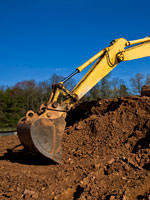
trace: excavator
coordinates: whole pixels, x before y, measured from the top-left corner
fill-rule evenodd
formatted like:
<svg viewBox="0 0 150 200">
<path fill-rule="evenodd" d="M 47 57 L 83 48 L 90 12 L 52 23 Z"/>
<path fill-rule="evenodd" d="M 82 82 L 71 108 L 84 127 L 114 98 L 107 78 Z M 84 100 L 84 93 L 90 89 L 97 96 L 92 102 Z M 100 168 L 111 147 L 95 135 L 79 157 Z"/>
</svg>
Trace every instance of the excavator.
<svg viewBox="0 0 150 200">
<path fill-rule="evenodd" d="M 123 38 L 116 39 L 111 42 L 109 46 L 103 49 L 95 55 L 90 59 L 80 66 L 72 73 L 62 81 L 56 84 L 52 85 L 52 91 L 48 102 L 42 105 L 37 113 L 31 110 L 28 111 L 25 116 L 20 119 L 17 125 L 17 134 L 19 138 L 22 145 L 29 151 L 35 152 L 39 153 L 48 158 L 58 163 L 62 163 L 62 148 L 61 144 L 66 124 L 65 119 L 68 111 L 90 90 L 102 79 L 115 68 L 118 64 L 122 62 L 150 56 L 150 36 L 141 39 L 129 41 Z M 92 66 L 75 87 L 70 91 L 64 86 L 67 81 L 90 65 L 91 63 Z M 150 94 L 150 87 L 145 91 Z M 144 88 L 143 90 L 143 96 L 144 94 Z"/>
</svg>

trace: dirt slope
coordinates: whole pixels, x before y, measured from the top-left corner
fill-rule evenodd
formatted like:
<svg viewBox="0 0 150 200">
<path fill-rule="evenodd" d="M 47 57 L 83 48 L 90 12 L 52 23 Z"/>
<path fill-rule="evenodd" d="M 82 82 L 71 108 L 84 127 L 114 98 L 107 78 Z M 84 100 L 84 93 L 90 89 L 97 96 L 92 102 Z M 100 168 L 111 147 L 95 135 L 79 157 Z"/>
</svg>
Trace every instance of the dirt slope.
<svg viewBox="0 0 150 200">
<path fill-rule="evenodd" d="M 63 140 L 63 146 L 64 152 L 62 165 L 56 164 L 36 155 L 23 151 L 21 146 L 16 149 L 10 151 L 14 146 L 20 144 L 16 136 L 0 136 L 0 199 L 12 199 L 10 200 L 19 199 L 68 200 L 84 199 L 93 200 L 112 200 L 116 199 L 121 200 L 150 200 L 150 97 L 130 97 L 123 98 L 104 100 L 100 100 L 96 102 L 84 103 L 80 104 L 73 110 L 68 113 L 67 124 Z"/>
</svg>

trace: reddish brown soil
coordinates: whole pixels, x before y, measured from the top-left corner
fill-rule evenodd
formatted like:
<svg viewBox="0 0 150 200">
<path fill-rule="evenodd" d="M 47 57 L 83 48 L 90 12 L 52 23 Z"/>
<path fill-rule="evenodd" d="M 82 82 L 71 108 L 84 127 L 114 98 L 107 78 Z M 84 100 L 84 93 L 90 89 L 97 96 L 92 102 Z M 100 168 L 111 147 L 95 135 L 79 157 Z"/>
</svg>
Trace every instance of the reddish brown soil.
<svg viewBox="0 0 150 200">
<path fill-rule="evenodd" d="M 5 199 L 18 200 L 22 199 L 57 200 L 86 200 L 150 200 L 150 97 L 129 97 L 127 98 L 120 98 L 116 99 L 102 100 L 95 102 L 79 104 L 75 109 L 68 114 L 67 125 L 63 140 L 63 145 L 64 153 L 62 165 L 56 164 L 36 155 L 23 151 L 22 147 L 12 150 L 14 146 L 19 144 L 18 136 L 6 136 L 0 137 L 0 199 L 5 200 Z"/>
</svg>

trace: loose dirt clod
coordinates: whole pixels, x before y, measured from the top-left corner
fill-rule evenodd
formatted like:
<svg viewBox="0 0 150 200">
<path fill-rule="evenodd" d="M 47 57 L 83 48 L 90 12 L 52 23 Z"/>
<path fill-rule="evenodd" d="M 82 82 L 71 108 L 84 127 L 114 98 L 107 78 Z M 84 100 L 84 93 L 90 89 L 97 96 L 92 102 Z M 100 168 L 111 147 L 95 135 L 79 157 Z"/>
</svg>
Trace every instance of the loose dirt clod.
<svg viewBox="0 0 150 200">
<path fill-rule="evenodd" d="M 109 99 L 82 103 L 77 105 L 75 109 L 70 111 L 67 118 L 67 126 L 65 131 L 62 145 L 64 150 L 63 157 L 63 164 L 59 165 L 38 155 L 26 152 L 20 147 L 11 151 L 7 151 L 7 149 L 13 149 L 14 146 L 19 144 L 17 136 L 6 136 L 0 137 L 0 199 L 35 199 L 66 200 L 71 199 L 75 200 L 79 199 L 82 200 L 86 199 L 91 200 L 107 200 L 111 199 L 122 200 L 146 200 L 150 199 L 150 97 L 138 97 L 136 96 L 123 98 Z"/>
</svg>

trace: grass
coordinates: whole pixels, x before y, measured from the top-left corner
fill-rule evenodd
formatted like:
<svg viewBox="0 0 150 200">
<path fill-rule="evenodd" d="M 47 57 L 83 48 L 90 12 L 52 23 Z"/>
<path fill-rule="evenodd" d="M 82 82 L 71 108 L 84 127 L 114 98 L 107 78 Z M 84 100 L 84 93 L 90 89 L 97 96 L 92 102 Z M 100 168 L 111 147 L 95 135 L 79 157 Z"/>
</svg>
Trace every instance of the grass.
<svg viewBox="0 0 150 200">
<path fill-rule="evenodd" d="M 10 128 L 0 128 L 0 132 L 12 132 L 16 131 L 16 128 L 12 127 L 14 128 L 8 127 Z"/>
</svg>

